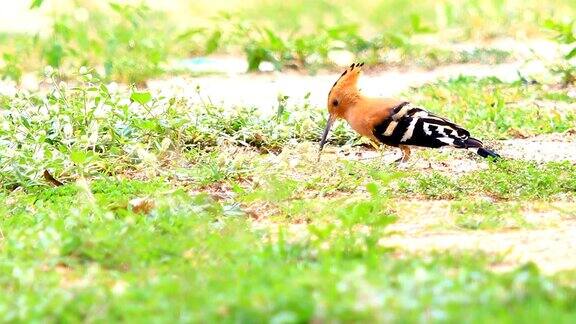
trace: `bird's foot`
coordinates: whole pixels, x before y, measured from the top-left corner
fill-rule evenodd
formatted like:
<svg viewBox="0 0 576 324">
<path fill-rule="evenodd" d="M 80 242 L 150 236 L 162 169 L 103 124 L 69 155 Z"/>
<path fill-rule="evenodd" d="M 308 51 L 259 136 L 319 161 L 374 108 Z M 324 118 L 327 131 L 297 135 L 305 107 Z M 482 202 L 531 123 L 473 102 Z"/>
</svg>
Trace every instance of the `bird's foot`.
<svg viewBox="0 0 576 324">
<path fill-rule="evenodd" d="M 394 159 L 394 157 L 389 155 L 388 156 L 384 155 L 382 157 L 382 161 L 384 164 L 391 165 L 397 165 L 402 162 L 402 157 L 398 158 L 399 159 Z"/>
<path fill-rule="evenodd" d="M 405 170 L 409 168 L 412 165 L 406 161 L 400 161 L 397 165 L 397 169 L 401 170 Z"/>
<path fill-rule="evenodd" d="M 398 169 L 403 170 L 407 169 L 413 165 L 413 163 L 409 162 L 408 163 L 408 159 L 405 159 L 403 155 L 402 157 L 398 158 L 399 159 L 394 160 L 392 164 L 395 164 Z"/>
</svg>

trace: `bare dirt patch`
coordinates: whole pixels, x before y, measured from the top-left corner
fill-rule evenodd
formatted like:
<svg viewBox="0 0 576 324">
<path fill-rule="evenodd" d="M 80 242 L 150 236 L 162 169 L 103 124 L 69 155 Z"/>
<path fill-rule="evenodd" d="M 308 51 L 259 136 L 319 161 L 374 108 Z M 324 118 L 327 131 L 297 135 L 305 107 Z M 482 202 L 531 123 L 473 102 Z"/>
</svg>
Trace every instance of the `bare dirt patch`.
<svg viewBox="0 0 576 324">
<path fill-rule="evenodd" d="M 245 106 L 256 107 L 263 113 L 274 113 L 277 106 L 279 95 L 289 96 L 289 104 L 300 105 L 308 103 L 314 106 L 325 106 L 327 93 L 337 77 L 339 73 L 326 73 L 315 75 L 303 75 L 297 72 L 287 73 L 274 72 L 261 74 L 233 74 L 206 76 L 195 78 L 177 77 L 164 80 L 148 81 L 149 89 L 167 96 L 183 96 L 200 103 L 207 101 L 229 107 Z M 405 70 L 397 69 L 369 72 L 360 80 L 360 87 L 366 95 L 378 97 L 396 96 L 412 87 L 416 87 L 438 80 L 447 79 L 464 75 L 483 77 L 494 76 L 506 81 L 513 81 L 518 79 L 518 71 L 528 74 L 543 67 L 539 62 L 538 67 L 528 66 L 521 62 L 491 65 L 471 64 L 460 64 L 443 66 L 433 70 L 415 69 Z"/>
<path fill-rule="evenodd" d="M 436 225 L 451 222 L 446 202 L 432 202 L 428 201 L 409 211 L 400 212 L 400 217 L 398 222 L 389 227 L 394 233 L 381 241 L 385 244 L 396 247 L 403 251 L 414 252 L 447 251 L 453 252 L 462 251 L 479 251 L 503 256 L 503 263 L 496 266 L 503 270 L 528 262 L 534 262 L 544 271 L 550 273 L 576 268 L 576 213 L 571 205 L 572 211 L 567 213 L 552 210 L 527 213 L 523 216 L 532 222 L 532 228 L 496 230 L 460 230 L 447 228 L 441 229 L 433 229 Z"/>
<path fill-rule="evenodd" d="M 494 270 L 506 271 L 528 262 L 534 262 L 547 274 L 576 268 L 576 205 L 567 203 L 528 203 L 524 208 L 522 216 L 528 223 L 527 227 L 513 229 L 507 228 L 487 230 L 470 230 L 455 228 L 454 217 L 450 212 L 451 201 L 397 201 L 393 203 L 399 217 L 397 222 L 389 226 L 388 234 L 380 240 L 380 244 L 394 248 L 400 253 L 459 252 L 467 253 L 476 251 L 502 257 L 501 261 L 493 265 Z M 281 224 L 268 220 L 259 219 L 253 223 L 255 230 L 262 229 L 271 230 L 271 238 L 282 227 L 285 231 L 287 242 L 297 242 L 308 239 L 310 234 L 305 223 Z"/>
<path fill-rule="evenodd" d="M 576 163 L 576 135 L 572 133 L 548 134 L 520 139 L 513 139 L 487 142 L 486 145 L 496 151 L 505 159 L 514 159 L 540 162 L 565 161 Z M 419 148 L 413 148 L 414 152 L 407 169 L 436 171 L 457 176 L 472 171 L 484 169 L 488 167 L 487 161 L 468 151 L 446 147 L 438 150 Z M 390 147 L 385 147 L 381 150 L 371 150 L 364 148 L 341 148 L 327 147 L 321 159 L 344 159 L 361 161 L 378 160 L 385 164 L 393 164 L 396 159 L 400 157 L 400 153 L 398 149 Z M 429 156 L 436 155 L 436 157 Z"/>
<path fill-rule="evenodd" d="M 507 157 L 515 159 L 532 160 L 540 162 L 561 161 L 570 161 L 576 163 L 576 136 L 573 134 L 548 134 L 524 139 L 515 139 L 499 141 L 499 150 L 501 155 Z"/>
</svg>

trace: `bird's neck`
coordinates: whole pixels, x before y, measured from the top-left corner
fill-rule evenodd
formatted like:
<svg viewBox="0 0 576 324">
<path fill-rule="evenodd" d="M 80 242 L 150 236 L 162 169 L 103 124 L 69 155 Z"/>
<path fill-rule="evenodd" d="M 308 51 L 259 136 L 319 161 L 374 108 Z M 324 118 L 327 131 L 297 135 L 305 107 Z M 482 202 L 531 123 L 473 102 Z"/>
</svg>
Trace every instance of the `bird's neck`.
<svg viewBox="0 0 576 324">
<path fill-rule="evenodd" d="M 392 112 L 392 108 L 401 103 L 399 100 L 386 98 L 371 98 L 359 95 L 355 104 L 349 107 L 345 113 L 344 117 L 353 129 L 364 136 L 374 139 L 373 132 L 374 127 L 390 116 Z"/>
<path fill-rule="evenodd" d="M 374 111 L 370 99 L 359 94 L 358 94 L 353 105 L 349 106 L 345 113 L 343 117 L 345 118 L 351 127 L 363 136 L 372 137 L 372 133 L 371 124 L 372 120 L 371 116 Z"/>
<path fill-rule="evenodd" d="M 347 99 L 348 107 L 345 111 L 343 117 L 344 118 L 349 121 L 353 118 L 359 115 L 364 108 L 368 106 L 366 103 L 367 103 L 367 98 L 363 96 L 358 92 L 353 95 L 350 95 Z"/>
</svg>

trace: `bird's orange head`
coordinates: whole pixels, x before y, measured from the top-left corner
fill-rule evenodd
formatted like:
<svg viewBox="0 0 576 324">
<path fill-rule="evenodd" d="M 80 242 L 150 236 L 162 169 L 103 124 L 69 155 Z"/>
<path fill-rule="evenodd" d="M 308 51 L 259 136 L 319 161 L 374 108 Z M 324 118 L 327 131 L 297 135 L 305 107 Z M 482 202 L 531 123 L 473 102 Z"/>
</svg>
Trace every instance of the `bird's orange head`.
<svg viewBox="0 0 576 324">
<path fill-rule="evenodd" d="M 328 95 L 328 100 L 327 105 L 329 113 L 329 117 L 320 144 L 320 150 L 321 152 L 331 127 L 334 121 L 339 118 L 345 118 L 346 112 L 350 109 L 357 103 L 360 96 L 357 86 L 358 78 L 362 70 L 361 69 L 364 63 L 354 63 L 342 73 L 340 77 L 334 84 Z"/>
<path fill-rule="evenodd" d="M 364 63 L 354 63 L 342 73 L 338 80 L 335 82 L 328 95 L 328 100 L 327 105 L 330 116 L 337 118 L 344 118 L 346 111 L 356 103 L 359 97 L 359 92 L 357 86 L 358 78 L 361 72 L 361 69 Z"/>
</svg>

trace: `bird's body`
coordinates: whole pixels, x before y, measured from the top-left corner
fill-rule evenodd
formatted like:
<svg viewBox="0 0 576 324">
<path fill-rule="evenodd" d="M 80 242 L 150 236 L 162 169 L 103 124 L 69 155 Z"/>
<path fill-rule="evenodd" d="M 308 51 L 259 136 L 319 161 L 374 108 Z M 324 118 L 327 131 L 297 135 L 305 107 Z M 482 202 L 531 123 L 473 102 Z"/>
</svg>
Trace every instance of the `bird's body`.
<svg viewBox="0 0 576 324">
<path fill-rule="evenodd" d="M 357 88 L 357 79 L 363 64 L 354 64 L 345 71 L 334 85 L 329 94 L 328 105 L 330 117 L 321 142 L 321 150 L 325 142 L 330 128 L 335 119 L 340 118 L 345 119 L 356 132 L 379 143 L 401 148 L 403 154 L 401 161 L 406 162 L 410 155 L 410 147 L 414 146 L 432 148 L 438 148 L 444 146 L 449 146 L 471 150 L 483 157 L 499 158 L 498 154 L 483 147 L 482 142 L 470 136 L 469 132 L 460 126 L 446 119 L 433 114 L 424 109 L 413 105 L 406 101 L 388 98 L 371 98 L 363 96 Z"/>
</svg>

